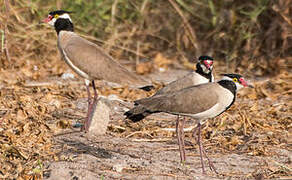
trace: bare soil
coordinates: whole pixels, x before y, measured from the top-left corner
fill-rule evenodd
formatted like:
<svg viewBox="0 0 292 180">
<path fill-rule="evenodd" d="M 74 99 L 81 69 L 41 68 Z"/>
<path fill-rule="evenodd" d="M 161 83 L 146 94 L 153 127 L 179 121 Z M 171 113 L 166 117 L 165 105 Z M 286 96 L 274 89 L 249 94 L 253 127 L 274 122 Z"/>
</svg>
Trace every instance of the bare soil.
<svg viewBox="0 0 292 180">
<path fill-rule="evenodd" d="M 222 131 L 217 129 L 220 125 L 222 119 L 226 120 L 231 119 L 239 121 L 238 111 L 241 104 L 248 105 L 247 110 L 251 107 L 254 102 L 240 98 L 234 109 L 210 121 L 205 127 L 203 131 L 203 142 L 209 156 L 220 174 L 215 173 L 209 170 L 207 160 L 205 163 L 207 174 L 202 174 L 201 164 L 199 157 L 198 146 L 195 144 L 188 127 L 196 126 L 190 120 L 186 125 L 186 130 L 187 160 L 185 164 L 181 164 L 177 142 L 174 131 L 175 123 L 175 116 L 162 113 L 153 115 L 137 124 L 130 123 L 124 119 L 123 112 L 127 109 L 133 106 L 132 103 L 119 100 L 111 100 L 108 98 L 109 105 L 111 109 L 111 120 L 106 134 L 98 137 L 92 137 L 87 134 L 79 131 L 79 128 L 71 128 L 59 129 L 54 136 L 54 148 L 58 150 L 57 159 L 45 162 L 43 175 L 45 179 L 142 179 L 257 179 L 276 178 L 287 179 L 292 178 L 291 169 L 291 165 L 292 153 L 288 142 L 278 145 L 271 145 L 260 142 L 261 136 L 264 137 L 261 133 L 246 131 L 250 132 L 241 139 L 248 139 L 244 142 L 231 140 L 239 134 L 231 128 L 224 128 Z M 65 108 L 54 113 L 58 118 L 70 122 L 70 124 L 75 124 L 82 121 L 86 111 L 87 103 L 85 98 L 79 98 L 74 101 L 75 109 L 69 108 Z M 164 81 L 170 81 L 174 78 L 187 72 L 181 71 L 170 71 L 169 74 L 159 74 L 156 77 Z M 231 144 L 224 145 L 225 141 L 219 142 L 224 135 L 230 137 Z M 283 131 L 285 138 L 290 137 Z M 262 151 L 258 152 L 261 146 L 264 147 Z M 217 122 L 215 127 L 211 124 Z M 49 122 L 53 125 L 57 122 Z M 250 147 L 254 148 L 252 151 Z"/>
</svg>

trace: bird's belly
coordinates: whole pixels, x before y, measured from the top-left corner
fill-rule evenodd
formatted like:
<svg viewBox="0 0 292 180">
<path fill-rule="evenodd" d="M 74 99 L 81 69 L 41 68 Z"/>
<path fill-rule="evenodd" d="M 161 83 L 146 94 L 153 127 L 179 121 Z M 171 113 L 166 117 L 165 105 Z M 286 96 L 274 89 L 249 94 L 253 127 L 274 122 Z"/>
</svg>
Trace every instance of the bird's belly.
<svg viewBox="0 0 292 180">
<path fill-rule="evenodd" d="M 183 115 L 191 117 L 197 120 L 202 120 L 215 117 L 224 111 L 224 109 L 220 108 L 220 105 L 219 104 L 215 104 L 214 106 L 207 110 L 199 113 L 193 114 L 181 114 L 179 115 Z"/>
</svg>

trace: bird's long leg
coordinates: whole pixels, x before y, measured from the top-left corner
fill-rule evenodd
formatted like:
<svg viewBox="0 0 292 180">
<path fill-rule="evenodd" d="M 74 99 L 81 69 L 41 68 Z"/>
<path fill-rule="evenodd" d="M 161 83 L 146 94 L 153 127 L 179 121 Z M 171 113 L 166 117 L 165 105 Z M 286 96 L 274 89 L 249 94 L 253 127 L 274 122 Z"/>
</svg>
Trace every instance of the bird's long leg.
<svg viewBox="0 0 292 180">
<path fill-rule="evenodd" d="M 87 132 L 89 129 L 93 116 L 94 112 L 94 108 L 95 108 L 97 102 L 98 96 L 94 80 L 92 80 L 92 85 L 94 93 L 93 100 L 94 101 L 90 101 L 90 103 L 88 107 L 87 122 L 86 121 L 85 131 Z"/>
<path fill-rule="evenodd" d="M 98 95 L 97 91 L 94 80 L 92 80 L 92 84 L 94 92 L 94 101 L 97 101 Z"/>
<path fill-rule="evenodd" d="M 214 165 L 210 159 L 207 155 L 205 148 L 202 143 L 202 150 L 205 157 L 207 158 L 209 166 L 211 171 L 213 170 L 217 175 L 218 173 Z M 199 128 L 199 126 L 200 122 L 197 127 L 194 129 L 193 133 L 193 137 L 195 137 L 197 132 Z M 198 140 L 197 143 L 199 144 Z M 199 137 L 199 134 L 198 135 Z"/>
<path fill-rule="evenodd" d="M 183 162 L 187 161 L 186 160 L 185 149 L 185 144 L 184 137 L 185 137 L 184 133 L 184 129 L 185 117 L 182 118 L 184 119 L 182 119 L 180 128 L 181 134 L 182 149 L 183 153 Z"/>
<path fill-rule="evenodd" d="M 89 86 L 89 82 L 85 82 L 87 92 L 88 96 L 88 107 L 91 103 L 91 95 Z M 86 81 L 88 81 L 87 79 Z"/>
<path fill-rule="evenodd" d="M 89 85 L 90 85 L 90 81 L 86 79 L 85 78 L 85 83 L 87 92 L 88 100 L 88 105 L 87 114 L 84 124 L 81 129 L 81 131 L 85 131 L 83 130 L 87 131 L 88 129 L 88 123 L 90 116 L 90 107 L 92 103 L 92 101 Z"/>
<path fill-rule="evenodd" d="M 181 126 L 180 122 L 180 118 L 181 117 L 177 116 L 176 127 L 176 131 L 179 148 L 181 161 L 183 163 L 185 161 L 184 156 L 183 146 L 182 144 L 181 131 L 180 126 Z"/>
<path fill-rule="evenodd" d="M 211 171 L 213 170 L 217 175 L 218 173 L 214 165 L 207 155 L 206 151 L 203 145 L 202 146 L 203 152 L 208 161 L 209 166 Z"/>
<path fill-rule="evenodd" d="M 203 150 L 201 149 L 203 149 L 201 141 L 201 123 L 198 123 L 198 143 L 200 152 L 200 156 L 202 168 L 203 174 L 207 173 L 205 171 L 205 169 L 203 159 L 202 153 L 203 155 Z"/>
<path fill-rule="evenodd" d="M 177 116 L 176 125 L 176 132 L 179 148 L 181 161 L 182 163 L 182 156 L 181 147 L 181 143 L 180 134 L 178 130 L 179 130 L 179 124 L 180 124 L 179 120 L 179 116 Z"/>
</svg>

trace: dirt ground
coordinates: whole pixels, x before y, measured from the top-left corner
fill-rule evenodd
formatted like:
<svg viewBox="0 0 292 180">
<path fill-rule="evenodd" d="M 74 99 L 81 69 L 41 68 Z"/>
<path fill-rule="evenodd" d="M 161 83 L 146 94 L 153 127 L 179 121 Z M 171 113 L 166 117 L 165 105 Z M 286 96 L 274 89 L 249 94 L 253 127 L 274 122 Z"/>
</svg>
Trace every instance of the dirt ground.
<svg viewBox="0 0 292 180">
<path fill-rule="evenodd" d="M 256 157 L 245 154 L 228 153 L 224 154 L 220 153 L 208 153 L 220 174 L 217 175 L 209 170 L 206 175 L 202 175 L 200 161 L 198 155 L 197 146 L 188 146 L 187 155 L 187 163 L 183 165 L 179 163 L 180 161 L 177 143 L 173 138 L 158 139 L 152 142 L 145 140 L 138 141 L 132 138 L 121 138 L 107 135 L 92 139 L 88 139 L 84 134 L 77 132 L 56 137 L 57 142 L 62 149 L 61 156 L 63 159 L 57 162 L 47 163 L 44 175 L 45 179 L 222 179 L 230 179 L 227 177 L 231 176 L 231 179 L 254 179 L 253 173 L 259 173 L 257 178 L 262 179 L 263 177 L 260 173 L 260 169 L 271 166 L 276 166 L 280 164 L 286 164 L 291 158 L 292 153 L 284 149 L 277 149 L 279 156 L 269 157 Z"/>
<path fill-rule="evenodd" d="M 208 122 L 203 131 L 203 142 L 209 156 L 220 174 L 216 174 L 209 169 L 206 160 L 205 162 L 207 174 L 203 176 L 199 156 L 198 147 L 191 135 L 190 129 L 196 125 L 189 121 L 185 125 L 186 131 L 187 161 L 184 165 L 180 163 L 179 151 L 174 131 L 175 123 L 175 116 L 163 113 L 152 115 L 136 125 L 124 120 L 123 112 L 132 106 L 132 103 L 119 100 L 111 100 L 107 97 L 111 110 L 111 120 L 106 134 L 98 137 L 91 137 L 86 134 L 79 131 L 79 128 L 68 128 L 60 129 L 54 133 L 54 148 L 58 150 L 57 159 L 45 162 L 43 175 L 44 179 L 117 179 L 274 179 L 292 179 L 291 169 L 292 151 L 287 138 L 291 137 L 287 131 L 282 132 L 284 141 L 273 145 L 266 140 L 265 133 L 253 132 L 252 127 L 239 127 L 235 129 L 230 128 L 239 120 L 241 116 L 249 117 L 248 113 L 256 101 L 245 98 L 239 98 L 233 109 L 209 122 Z M 73 103 L 75 108 L 64 108 L 55 112 L 58 120 L 75 124 L 81 121 L 85 117 L 87 105 L 86 98 L 78 98 Z M 154 76 L 160 80 L 168 82 L 174 78 L 185 73 L 184 71 L 171 71 L 167 74 Z M 221 128 L 223 121 L 233 120 L 229 123 L 225 124 L 228 128 Z M 284 98 L 272 103 L 287 103 L 287 99 Z M 244 97 L 250 90 L 242 92 L 239 96 Z M 223 137 L 228 137 L 230 142 L 221 141 Z M 267 104 L 270 100 L 266 99 L 259 103 Z M 53 126 L 57 123 L 51 120 L 50 124 Z M 240 133 L 239 140 L 234 140 Z M 287 118 L 291 120 L 289 112 Z M 241 131 L 247 132 L 244 136 Z M 274 133 L 271 129 L 270 135 Z M 252 121 L 252 119 L 246 118 L 247 120 Z M 242 110 L 242 114 L 237 112 Z"/>
</svg>

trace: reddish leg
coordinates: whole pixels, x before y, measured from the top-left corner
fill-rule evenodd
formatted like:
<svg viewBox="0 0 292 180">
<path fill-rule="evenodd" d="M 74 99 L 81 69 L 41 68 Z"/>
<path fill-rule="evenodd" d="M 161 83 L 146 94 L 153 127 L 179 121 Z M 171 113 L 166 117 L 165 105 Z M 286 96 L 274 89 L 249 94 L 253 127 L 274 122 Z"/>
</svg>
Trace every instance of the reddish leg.
<svg viewBox="0 0 292 180">
<path fill-rule="evenodd" d="M 181 123 L 179 115 L 177 118 L 176 125 L 176 131 L 179 147 L 181 162 L 184 163 L 186 159 L 185 156 L 184 138 L 185 137 L 181 137 L 184 136 L 183 129 L 184 120 L 182 121 L 182 125 Z"/>
<path fill-rule="evenodd" d="M 194 138 L 198 130 L 198 137 L 197 142 L 199 146 L 200 154 L 201 162 L 202 166 L 202 170 L 204 174 L 205 172 L 205 170 L 203 160 L 202 154 L 205 154 L 203 155 L 207 158 L 209 166 L 211 171 L 214 170 L 214 172 L 218 174 L 218 172 L 217 172 L 215 167 L 207 155 L 206 151 L 204 147 L 201 142 L 201 125 L 199 122 L 198 125 L 194 130 L 193 135 Z"/>
<path fill-rule="evenodd" d="M 87 116 L 83 127 L 85 127 L 81 129 L 86 131 L 84 132 L 88 132 L 93 116 L 93 111 L 97 101 L 98 96 L 97 91 L 96 89 L 94 80 L 92 80 L 92 84 L 94 92 L 93 102 L 92 100 L 89 87 L 89 83 L 86 83 L 86 85 L 88 96 L 88 107 Z"/>
<path fill-rule="evenodd" d="M 182 118 L 184 119 L 182 119 L 180 128 L 181 134 L 181 138 L 183 153 L 183 162 L 187 161 L 186 160 L 185 149 L 185 142 L 184 137 L 185 139 L 184 130 L 185 117 Z"/>
<path fill-rule="evenodd" d="M 205 170 L 203 159 L 202 155 L 203 153 L 202 154 L 203 150 L 201 149 L 203 149 L 201 141 L 201 125 L 199 122 L 198 127 L 198 142 L 200 154 L 201 163 L 202 167 L 202 171 L 204 175 L 206 173 Z"/>
</svg>

